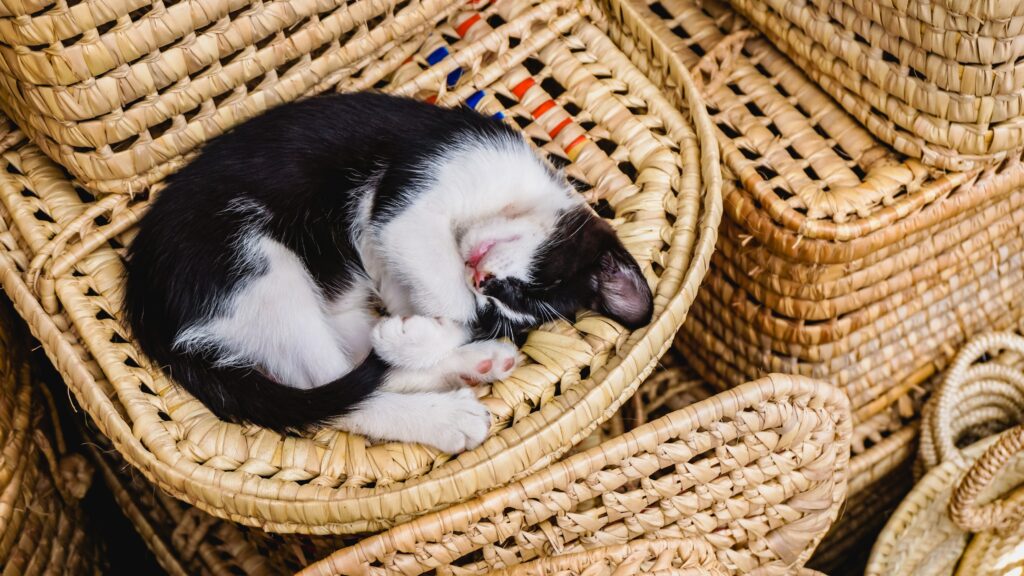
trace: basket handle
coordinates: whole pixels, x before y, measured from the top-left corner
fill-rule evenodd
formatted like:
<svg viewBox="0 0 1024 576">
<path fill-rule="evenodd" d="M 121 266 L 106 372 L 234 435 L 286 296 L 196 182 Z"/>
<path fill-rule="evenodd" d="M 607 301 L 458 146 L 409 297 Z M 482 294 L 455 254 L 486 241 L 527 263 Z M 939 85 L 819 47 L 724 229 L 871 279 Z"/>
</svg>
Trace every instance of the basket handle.
<svg viewBox="0 0 1024 576">
<path fill-rule="evenodd" d="M 1012 332 L 995 332 L 980 335 L 972 339 L 960 350 L 925 410 L 921 454 L 928 469 L 949 460 L 966 467 L 966 462 L 960 450 L 955 444 L 958 435 L 964 427 L 969 427 L 978 423 L 955 422 L 957 407 L 961 400 L 960 395 L 963 388 L 978 380 L 997 382 L 1019 390 L 1019 394 L 1024 395 L 1024 375 L 1020 370 L 995 363 L 974 364 L 977 360 L 986 354 L 1001 350 L 1006 350 L 1024 354 L 1024 338 Z"/>
<path fill-rule="evenodd" d="M 1024 518 L 1024 501 L 1014 502 L 998 498 L 984 505 L 978 505 L 977 500 L 980 493 L 988 487 L 1010 461 L 1024 449 L 1024 426 L 1017 426 L 1002 434 L 972 465 L 956 487 L 950 502 L 950 515 L 954 522 L 962 529 L 969 532 L 997 531 L 1002 533 L 1018 531 Z"/>
</svg>

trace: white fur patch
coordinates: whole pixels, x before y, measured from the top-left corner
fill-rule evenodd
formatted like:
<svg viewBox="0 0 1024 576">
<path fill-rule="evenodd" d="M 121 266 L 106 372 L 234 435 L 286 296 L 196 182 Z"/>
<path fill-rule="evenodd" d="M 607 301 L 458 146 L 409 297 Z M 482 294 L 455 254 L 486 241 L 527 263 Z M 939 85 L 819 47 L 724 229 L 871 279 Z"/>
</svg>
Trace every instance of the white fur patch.
<svg viewBox="0 0 1024 576">
<path fill-rule="evenodd" d="M 252 236 L 244 241 L 244 250 L 261 259 L 266 268 L 265 274 L 242 284 L 238 291 L 231 296 L 226 313 L 182 331 L 175 340 L 175 347 L 187 350 L 211 349 L 218 355 L 217 364 L 223 366 L 257 366 L 280 383 L 300 388 L 310 388 L 325 384 L 350 371 L 355 366 L 343 350 L 352 341 L 338 337 L 328 320 L 320 291 L 296 254 L 281 244 L 265 236 Z"/>
<path fill-rule="evenodd" d="M 339 428 L 375 439 L 402 442 L 419 443 L 437 448 L 443 452 L 453 454 L 474 448 L 486 439 L 490 426 L 490 415 L 486 407 L 478 401 L 472 390 L 461 388 L 453 391 L 437 392 L 403 393 L 381 392 L 370 397 L 354 412 L 334 420 L 332 424 Z"/>
<path fill-rule="evenodd" d="M 534 254 L 550 234 L 561 212 L 583 202 L 563 183 L 556 180 L 524 143 L 502 140 L 483 140 L 463 143 L 438 154 L 436 169 L 422 178 L 424 188 L 414 194 L 414 199 L 382 227 L 364 231 L 360 236 L 361 255 L 391 314 L 442 317 L 465 323 L 472 321 L 482 300 L 472 289 L 467 263 L 474 248 L 485 243 L 494 243 L 481 263 L 488 273 L 498 278 L 512 277 L 528 282 Z"/>
</svg>

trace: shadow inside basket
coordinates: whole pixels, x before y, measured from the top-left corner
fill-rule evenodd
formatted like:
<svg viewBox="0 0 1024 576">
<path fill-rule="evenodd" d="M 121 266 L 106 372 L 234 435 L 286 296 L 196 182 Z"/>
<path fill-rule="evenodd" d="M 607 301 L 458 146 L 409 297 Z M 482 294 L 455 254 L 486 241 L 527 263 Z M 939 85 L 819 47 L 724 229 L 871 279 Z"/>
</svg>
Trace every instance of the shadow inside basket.
<svg viewBox="0 0 1024 576">
<path fill-rule="evenodd" d="M 490 438 L 480 447 L 455 458 L 418 445 L 368 443 L 363 437 L 325 429 L 309 437 L 283 436 L 265 429 L 222 422 L 142 356 L 121 320 L 123 253 L 134 234 L 133 227 L 158 187 L 139 195 L 94 195 L 74 185 L 61 169 L 15 131 L 7 131 L 0 173 L 3 228 L 0 232 L 0 269 L 4 269 L 4 284 L 80 402 L 127 460 L 172 494 L 218 516 L 273 531 L 315 533 L 350 533 L 376 530 L 507 483 L 551 464 L 610 417 L 656 364 L 682 322 L 706 269 L 721 210 L 716 150 L 701 108 L 681 109 L 667 101 L 599 29 L 600 18 L 567 0 L 523 1 L 467 3 L 446 22 L 421 38 L 411 57 L 382 59 L 398 65 L 375 89 L 449 105 L 465 105 L 514 124 L 615 227 L 624 244 L 640 264 L 655 293 L 655 319 L 650 326 L 632 333 L 593 312 L 580 312 L 574 320 L 553 322 L 531 333 L 522 349 L 521 365 L 509 379 L 480 389 L 493 416 Z M 336 89 L 343 91 L 360 87 L 344 81 Z M 410 54 L 408 42 L 394 50 Z"/>
</svg>

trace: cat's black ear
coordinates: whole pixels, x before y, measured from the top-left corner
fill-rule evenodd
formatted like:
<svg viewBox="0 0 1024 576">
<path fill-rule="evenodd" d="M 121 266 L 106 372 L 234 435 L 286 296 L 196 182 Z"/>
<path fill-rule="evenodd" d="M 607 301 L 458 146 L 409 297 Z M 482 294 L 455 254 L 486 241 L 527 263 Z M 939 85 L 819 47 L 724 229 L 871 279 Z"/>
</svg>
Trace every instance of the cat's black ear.
<svg viewBox="0 0 1024 576">
<path fill-rule="evenodd" d="M 637 263 L 624 248 L 618 246 L 602 255 L 599 270 L 596 277 L 596 298 L 595 309 L 630 329 L 642 327 L 650 322 L 653 314 L 653 295 Z"/>
</svg>

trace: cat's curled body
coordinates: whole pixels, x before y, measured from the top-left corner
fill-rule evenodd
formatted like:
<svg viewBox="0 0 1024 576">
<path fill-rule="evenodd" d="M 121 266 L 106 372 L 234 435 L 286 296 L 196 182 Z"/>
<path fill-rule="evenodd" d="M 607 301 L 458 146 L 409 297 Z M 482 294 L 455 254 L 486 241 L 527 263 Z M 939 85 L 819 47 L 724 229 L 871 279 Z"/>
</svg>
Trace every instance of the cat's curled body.
<svg viewBox="0 0 1024 576">
<path fill-rule="evenodd" d="M 127 261 L 125 312 L 136 340 L 152 359 L 221 418 L 284 430 L 330 425 L 379 439 L 424 443 L 452 453 L 479 445 L 488 432 L 491 417 L 466 383 L 502 380 L 515 367 L 515 346 L 498 340 L 589 306 L 633 327 L 650 321 L 653 298 L 641 272 L 608 225 L 590 210 L 562 177 L 535 156 L 520 135 L 506 125 L 464 109 L 446 109 L 405 99 L 365 93 L 317 97 L 274 109 L 209 142 L 196 159 L 172 177 L 141 222 Z"/>
</svg>

